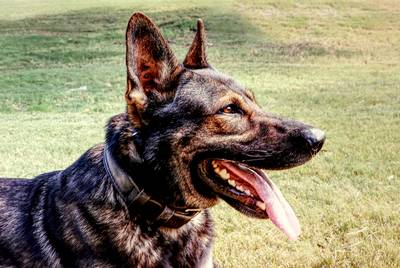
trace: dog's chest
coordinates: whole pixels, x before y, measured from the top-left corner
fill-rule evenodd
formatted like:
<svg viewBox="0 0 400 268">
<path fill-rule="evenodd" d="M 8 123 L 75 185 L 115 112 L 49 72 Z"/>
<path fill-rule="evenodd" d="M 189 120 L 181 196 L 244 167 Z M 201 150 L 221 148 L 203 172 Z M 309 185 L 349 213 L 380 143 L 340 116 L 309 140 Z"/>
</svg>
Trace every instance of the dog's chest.
<svg viewBox="0 0 400 268">
<path fill-rule="evenodd" d="M 129 231 L 122 229 L 115 234 L 115 241 L 121 249 L 125 252 L 124 256 L 129 256 L 129 263 L 135 267 L 212 267 L 212 250 L 213 232 L 211 219 L 208 218 L 208 215 L 200 215 L 178 230 L 166 229 L 161 229 L 156 231 L 146 230 L 136 226 Z"/>
</svg>

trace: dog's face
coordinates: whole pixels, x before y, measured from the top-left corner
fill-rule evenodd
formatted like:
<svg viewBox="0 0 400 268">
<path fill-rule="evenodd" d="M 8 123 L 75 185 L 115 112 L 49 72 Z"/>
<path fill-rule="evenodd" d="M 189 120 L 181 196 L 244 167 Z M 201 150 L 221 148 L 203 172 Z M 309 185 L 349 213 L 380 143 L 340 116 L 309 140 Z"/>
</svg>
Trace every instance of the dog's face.
<svg viewBox="0 0 400 268">
<path fill-rule="evenodd" d="M 127 54 L 128 82 L 126 96 L 129 118 L 142 135 L 144 151 L 142 157 L 157 173 L 170 180 L 170 184 L 179 189 L 180 197 L 187 206 L 205 208 L 215 205 L 220 197 L 236 209 L 250 216 L 261 218 L 270 218 L 275 224 L 292 238 L 298 237 L 299 229 L 297 219 L 279 190 L 261 169 L 285 169 L 305 163 L 321 149 L 325 138 L 322 131 L 299 122 L 283 119 L 264 112 L 257 104 L 252 92 L 214 69 L 208 64 L 205 53 L 204 25 L 198 21 L 198 31 L 183 64 L 179 64 L 159 31 L 149 19 L 141 14 L 134 14 L 129 23 L 127 31 Z"/>
</svg>

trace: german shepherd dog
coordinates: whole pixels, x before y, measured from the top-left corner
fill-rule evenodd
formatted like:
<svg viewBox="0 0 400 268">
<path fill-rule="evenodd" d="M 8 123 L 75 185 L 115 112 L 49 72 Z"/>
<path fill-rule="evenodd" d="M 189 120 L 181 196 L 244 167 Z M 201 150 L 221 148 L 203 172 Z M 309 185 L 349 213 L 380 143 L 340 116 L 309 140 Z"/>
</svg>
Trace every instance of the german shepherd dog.
<svg viewBox="0 0 400 268">
<path fill-rule="evenodd" d="M 127 86 L 125 96 L 127 108 L 125 113 L 112 117 L 107 124 L 105 143 L 92 147 L 75 162 L 64 170 L 42 174 L 33 179 L 0 179 L 0 267 L 212 267 L 213 223 L 208 210 L 222 199 L 239 211 L 251 217 L 269 219 L 293 240 L 300 234 L 299 223 L 293 211 L 277 187 L 261 169 L 284 169 L 300 165 L 312 158 L 321 148 L 325 140 L 324 131 L 299 122 L 283 119 L 265 112 L 257 105 L 253 93 L 209 65 L 205 55 L 206 42 L 203 22 L 199 19 L 196 35 L 183 64 L 179 63 L 159 30 L 147 16 L 136 12 L 130 19 L 126 33 Z"/>
</svg>

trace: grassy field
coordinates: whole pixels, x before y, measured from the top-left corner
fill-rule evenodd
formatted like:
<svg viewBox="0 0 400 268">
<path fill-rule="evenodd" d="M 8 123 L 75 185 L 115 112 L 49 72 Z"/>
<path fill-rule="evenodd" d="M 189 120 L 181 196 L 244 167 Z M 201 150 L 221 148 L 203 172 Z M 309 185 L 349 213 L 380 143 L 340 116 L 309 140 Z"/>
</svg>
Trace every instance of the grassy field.
<svg viewBox="0 0 400 268">
<path fill-rule="evenodd" d="M 217 229 L 215 258 L 224 267 L 400 267 L 400 1 L 337 1 L 319 0 L 297 1 L 233 1 L 215 5 L 214 1 L 138 1 L 118 0 L 56 1 L 0 0 L 0 176 L 17 176 L 30 177 L 43 172 L 66 167 L 89 147 L 103 140 L 103 126 L 111 115 L 124 111 L 125 70 L 124 61 L 124 31 L 130 14 L 139 10 L 151 16 L 161 27 L 178 56 L 182 59 L 192 38 L 196 18 L 201 17 L 205 20 L 209 38 L 209 60 L 219 69 L 231 75 L 254 90 L 260 104 L 269 111 L 308 122 L 325 130 L 327 134 L 327 141 L 323 151 L 311 162 L 299 168 L 271 174 L 297 213 L 304 231 L 299 241 L 290 242 L 270 222 L 248 219 L 222 203 L 213 210 Z"/>
</svg>

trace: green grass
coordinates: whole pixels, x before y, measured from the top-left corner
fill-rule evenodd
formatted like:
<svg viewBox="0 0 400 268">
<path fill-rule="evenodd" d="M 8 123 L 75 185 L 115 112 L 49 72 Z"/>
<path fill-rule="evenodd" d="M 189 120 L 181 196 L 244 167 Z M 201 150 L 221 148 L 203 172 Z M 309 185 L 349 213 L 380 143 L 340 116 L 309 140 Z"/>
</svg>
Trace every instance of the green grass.
<svg viewBox="0 0 400 268">
<path fill-rule="evenodd" d="M 400 8 L 399 1 L 329 1 L 325 0 L 291 1 L 232 1 L 216 5 L 211 1 L 100 1 L 0 1 L 0 176 L 19 176 L 30 177 L 46 171 L 65 168 L 90 146 L 103 140 L 103 126 L 109 117 L 124 110 L 124 32 L 130 13 L 140 10 L 152 17 L 161 27 L 179 58 L 183 58 L 192 37 L 196 18 L 204 17 L 209 37 L 209 59 L 219 69 L 231 75 L 255 91 L 258 101 L 267 111 L 306 121 L 325 130 L 327 134 L 327 141 L 323 151 L 311 162 L 297 169 L 270 173 L 294 208 L 302 224 L 303 233 L 299 241 L 289 242 L 270 222 L 246 218 L 222 203 L 213 210 L 217 228 L 217 237 L 214 251 L 216 260 L 224 267 L 400 267 L 400 162 L 398 154 L 400 150 Z"/>
</svg>

